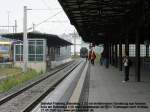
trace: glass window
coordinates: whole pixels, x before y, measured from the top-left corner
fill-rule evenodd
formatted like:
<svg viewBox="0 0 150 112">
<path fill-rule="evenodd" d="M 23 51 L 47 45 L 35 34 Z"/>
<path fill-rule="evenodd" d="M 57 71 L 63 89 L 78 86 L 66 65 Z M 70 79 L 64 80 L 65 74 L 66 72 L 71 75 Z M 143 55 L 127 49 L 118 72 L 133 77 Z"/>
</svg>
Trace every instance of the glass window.
<svg viewBox="0 0 150 112">
<path fill-rule="evenodd" d="M 120 53 L 119 55 L 119 44 L 117 44 L 117 55 L 119 58 Z"/>
<path fill-rule="evenodd" d="M 18 45 L 16 45 L 16 54 L 20 54 L 21 52 L 20 46 Z"/>
<path fill-rule="evenodd" d="M 38 45 L 42 45 L 43 47 L 43 40 L 37 40 L 36 43 Z"/>
<path fill-rule="evenodd" d="M 122 47 L 122 56 L 125 56 L 125 44 L 123 44 Z"/>
<path fill-rule="evenodd" d="M 43 54 L 43 46 L 37 46 L 36 49 L 36 54 Z"/>
<path fill-rule="evenodd" d="M 129 56 L 134 57 L 135 57 L 135 45 L 134 44 L 130 44 L 129 47 Z"/>
<path fill-rule="evenodd" d="M 29 54 L 28 60 L 31 61 L 36 61 L 35 57 L 35 53 L 34 55 Z"/>
<path fill-rule="evenodd" d="M 35 40 L 29 40 L 28 44 L 29 42 L 29 45 L 35 45 Z"/>
<path fill-rule="evenodd" d="M 45 56 L 44 51 L 44 40 L 35 40 L 37 39 L 33 40 L 34 39 L 30 40 L 29 38 L 28 43 L 29 43 L 28 52 L 28 60 L 31 61 L 43 61 L 44 59 L 44 54 Z M 22 61 L 23 57 L 23 45 L 22 44 L 20 45 L 15 45 L 16 47 L 16 61 Z"/>
<path fill-rule="evenodd" d="M 22 61 L 23 59 L 23 45 L 21 44 L 16 44 L 15 47 L 15 60 L 18 61 Z"/>
<path fill-rule="evenodd" d="M 144 45 L 140 45 L 140 56 L 142 57 L 146 56 L 146 46 Z"/>
<path fill-rule="evenodd" d="M 36 50 L 35 51 L 35 46 L 33 45 L 29 45 L 29 50 L 28 48 L 29 52 L 28 50 L 29 54 L 35 54 Z"/>
<path fill-rule="evenodd" d="M 43 55 L 36 55 L 36 61 L 43 61 Z"/>
</svg>

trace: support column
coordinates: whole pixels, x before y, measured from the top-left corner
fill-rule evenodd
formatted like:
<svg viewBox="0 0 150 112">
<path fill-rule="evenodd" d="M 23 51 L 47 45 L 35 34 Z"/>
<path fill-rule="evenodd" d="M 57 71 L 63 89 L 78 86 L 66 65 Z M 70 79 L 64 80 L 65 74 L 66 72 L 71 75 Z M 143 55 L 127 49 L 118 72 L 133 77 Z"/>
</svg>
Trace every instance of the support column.
<svg viewBox="0 0 150 112">
<path fill-rule="evenodd" d="M 115 53 L 114 48 L 114 44 L 112 44 L 112 65 L 115 66 Z"/>
<path fill-rule="evenodd" d="M 119 70 L 122 71 L 122 42 L 120 42 L 119 45 Z"/>
<path fill-rule="evenodd" d="M 141 80 L 141 74 L 140 71 L 141 73 L 140 66 L 140 38 L 139 33 L 137 28 L 136 30 L 136 55 L 135 68 L 135 80 L 138 82 L 142 81 Z"/>
<path fill-rule="evenodd" d="M 128 40 L 126 40 L 125 47 L 125 54 L 129 56 L 129 44 Z"/>
<path fill-rule="evenodd" d="M 106 55 L 105 53 L 106 59 L 106 68 L 109 68 L 109 44 L 108 41 L 105 45 L 105 48 L 106 52 L 105 50 Z"/>
<path fill-rule="evenodd" d="M 118 58 L 117 54 L 118 54 L 117 44 L 115 44 L 115 66 L 118 67 Z"/>
<path fill-rule="evenodd" d="M 111 42 L 109 45 L 109 63 L 112 64 L 112 52 L 111 49 L 112 51 L 111 46 Z"/>
</svg>

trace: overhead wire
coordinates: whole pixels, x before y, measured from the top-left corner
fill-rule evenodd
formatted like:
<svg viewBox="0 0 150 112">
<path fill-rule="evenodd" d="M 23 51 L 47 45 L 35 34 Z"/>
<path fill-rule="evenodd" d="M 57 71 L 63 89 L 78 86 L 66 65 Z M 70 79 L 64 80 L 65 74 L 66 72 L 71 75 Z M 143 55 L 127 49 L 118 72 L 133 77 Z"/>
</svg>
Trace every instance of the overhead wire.
<svg viewBox="0 0 150 112">
<path fill-rule="evenodd" d="M 35 25 L 38 26 L 41 24 L 42 24 L 46 22 L 50 19 L 51 19 L 61 13 L 63 11 L 60 11 L 58 12 L 52 16 L 41 22 Z"/>
<path fill-rule="evenodd" d="M 50 19 L 51 19 L 61 13 L 63 11 L 60 11 L 58 12 L 52 16 L 51 16 L 48 18 L 37 24 L 35 24 L 35 27 L 37 27 L 42 24 L 46 22 Z M 31 30 L 31 26 L 30 28 L 27 29 Z"/>
<path fill-rule="evenodd" d="M 46 1 L 45 0 L 41 0 L 41 2 L 45 5 L 47 9 L 31 9 L 34 10 L 50 10 L 48 11 L 56 10 L 60 10 L 62 11 L 57 12 L 57 13 L 50 17 L 37 24 L 35 24 L 34 23 L 34 28 L 37 27 L 42 24 L 46 22 L 48 22 L 49 19 L 51 19 L 56 16 L 63 11 L 62 10 L 62 9 L 61 8 L 57 8 L 51 9 L 51 7 L 47 5 Z M 27 29 L 29 30 L 33 29 L 33 27 L 31 27 L 29 28 Z"/>
</svg>

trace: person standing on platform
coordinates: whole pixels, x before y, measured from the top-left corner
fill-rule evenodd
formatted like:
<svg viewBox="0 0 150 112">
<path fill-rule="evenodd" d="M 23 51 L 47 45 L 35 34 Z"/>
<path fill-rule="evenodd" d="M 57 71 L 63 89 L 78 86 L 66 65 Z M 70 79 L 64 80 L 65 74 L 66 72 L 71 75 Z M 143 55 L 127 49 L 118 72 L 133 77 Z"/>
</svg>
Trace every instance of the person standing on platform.
<svg viewBox="0 0 150 112">
<path fill-rule="evenodd" d="M 94 50 L 91 50 L 91 62 L 94 66 L 94 62 L 96 58 L 96 55 Z"/>
<path fill-rule="evenodd" d="M 124 70 L 125 68 L 125 73 L 124 80 L 122 82 L 124 83 L 129 80 L 129 69 L 130 71 L 129 58 L 127 52 L 123 60 Z"/>
<path fill-rule="evenodd" d="M 103 65 L 104 56 L 103 55 L 103 51 L 100 55 L 100 65 Z"/>
</svg>

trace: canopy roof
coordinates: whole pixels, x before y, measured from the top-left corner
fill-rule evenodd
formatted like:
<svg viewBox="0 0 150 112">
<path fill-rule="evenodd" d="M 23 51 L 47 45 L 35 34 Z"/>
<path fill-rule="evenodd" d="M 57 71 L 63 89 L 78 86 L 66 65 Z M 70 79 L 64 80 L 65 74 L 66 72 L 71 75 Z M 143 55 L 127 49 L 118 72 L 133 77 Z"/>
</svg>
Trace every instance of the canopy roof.
<svg viewBox="0 0 150 112">
<path fill-rule="evenodd" d="M 135 34 L 136 28 L 140 28 L 140 35 L 142 36 L 141 41 L 142 42 L 147 39 L 149 39 L 148 37 L 150 30 L 149 32 L 150 22 L 149 20 L 150 16 L 150 9 L 149 11 L 150 5 L 150 1 L 148 0 L 58 0 L 70 20 L 71 24 L 75 25 L 76 28 L 83 39 L 84 41 L 89 42 L 99 43 L 103 43 L 107 41 L 113 42 L 117 42 L 121 40 L 124 42 L 127 40 L 131 43 L 135 43 Z"/>
<path fill-rule="evenodd" d="M 61 38 L 60 38 L 56 35 L 42 33 L 34 32 L 29 32 L 28 34 L 28 38 L 38 38 L 42 39 L 42 38 L 47 40 L 47 43 L 49 47 L 53 47 L 66 46 L 71 45 L 73 44 L 69 42 Z M 14 39 L 19 40 L 23 40 L 23 33 L 14 33 L 10 34 L 3 34 L 2 36 L 6 38 Z"/>
</svg>

